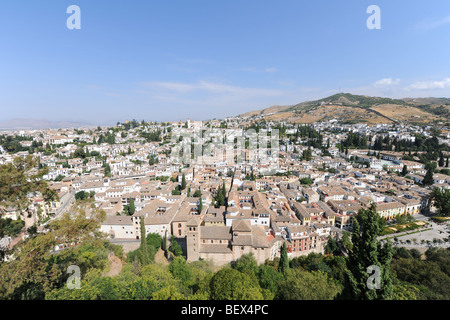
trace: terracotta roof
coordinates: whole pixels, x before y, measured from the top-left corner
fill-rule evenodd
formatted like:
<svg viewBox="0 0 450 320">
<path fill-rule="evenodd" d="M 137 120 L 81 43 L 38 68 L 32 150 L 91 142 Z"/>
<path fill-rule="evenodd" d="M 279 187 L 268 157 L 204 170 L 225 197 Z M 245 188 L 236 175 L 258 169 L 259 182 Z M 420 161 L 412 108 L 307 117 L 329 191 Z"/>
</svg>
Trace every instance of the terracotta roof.
<svg viewBox="0 0 450 320">
<path fill-rule="evenodd" d="M 232 238 L 231 231 L 231 227 L 225 226 L 201 226 L 200 229 L 201 239 L 208 239 L 227 240 L 231 240 Z"/>
<path fill-rule="evenodd" d="M 232 225 L 232 229 L 233 231 L 242 232 L 249 232 L 253 231 L 251 229 L 250 222 L 246 220 L 233 220 Z"/>
<path fill-rule="evenodd" d="M 186 226 L 189 227 L 197 227 L 199 224 L 199 219 L 197 218 L 191 218 L 191 219 L 187 221 Z"/>
<path fill-rule="evenodd" d="M 132 221 L 131 216 L 107 216 L 105 221 L 101 224 L 104 225 L 132 225 Z"/>
</svg>

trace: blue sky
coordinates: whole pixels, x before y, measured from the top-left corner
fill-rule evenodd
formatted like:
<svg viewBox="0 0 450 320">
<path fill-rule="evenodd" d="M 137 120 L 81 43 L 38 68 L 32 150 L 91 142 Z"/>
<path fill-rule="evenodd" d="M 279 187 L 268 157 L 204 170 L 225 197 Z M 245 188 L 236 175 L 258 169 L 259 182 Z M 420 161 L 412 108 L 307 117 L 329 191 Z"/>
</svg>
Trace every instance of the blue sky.
<svg viewBox="0 0 450 320">
<path fill-rule="evenodd" d="M 277 104 L 286 105 L 324 97 L 338 92 L 393 97 L 450 97 L 450 0 L 419 1 L 349 0 L 344 1 L 256 0 L 183 0 L 148 1 L 52 0 L 32 1 L 16 0 L 2 2 L 0 12 L 0 121 L 16 118 L 87 121 L 94 124 L 113 123 L 127 119 L 154 121 L 174 121 L 188 118 L 201 120 L 231 116 Z M 74 4 L 81 8 L 81 30 L 70 30 L 66 27 L 67 7 Z M 381 8 L 381 30 L 369 30 L 366 25 L 368 6 L 375 4 Z"/>
</svg>

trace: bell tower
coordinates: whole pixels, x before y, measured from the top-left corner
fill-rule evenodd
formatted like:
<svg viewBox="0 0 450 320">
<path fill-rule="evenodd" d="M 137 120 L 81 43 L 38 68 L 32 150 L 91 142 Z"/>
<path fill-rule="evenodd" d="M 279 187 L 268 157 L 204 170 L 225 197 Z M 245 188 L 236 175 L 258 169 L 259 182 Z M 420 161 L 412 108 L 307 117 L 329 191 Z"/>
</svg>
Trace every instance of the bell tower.
<svg viewBox="0 0 450 320">
<path fill-rule="evenodd" d="M 186 224 L 186 235 L 187 239 L 186 243 L 187 251 L 187 261 L 190 262 L 199 260 L 200 240 L 200 224 L 197 218 L 191 218 Z"/>
</svg>

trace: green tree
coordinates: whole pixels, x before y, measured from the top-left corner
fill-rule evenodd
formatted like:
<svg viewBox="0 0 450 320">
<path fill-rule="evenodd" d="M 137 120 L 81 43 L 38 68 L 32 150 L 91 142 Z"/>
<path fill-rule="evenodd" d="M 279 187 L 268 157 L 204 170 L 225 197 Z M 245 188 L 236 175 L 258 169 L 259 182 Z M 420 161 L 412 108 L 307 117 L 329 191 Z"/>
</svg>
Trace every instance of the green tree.
<svg viewBox="0 0 450 320">
<path fill-rule="evenodd" d="M 370 300 L 377 299 L 390 299 L 392 296 L 392 282 L 390 274 L 390 263 L 393 253 L 393 249 L 388 241 L 384 246 L 376 239 L 380 231 L 381 219 L 376 211 L 376 205 L 372 204 L 368 210 L 360 210 L 353 223 L 352 241 L 353 247 L 349 256 L 348 265 L 349 270 L 348 275 L 353 297 L 355 299 L 366 299 Z M 369 277 L 377 270 L 380 271 L 379 281 L 379 290 L 376 286 L 370 288 L 368 284 Z"/>
<path fill-rule="evenodd" d="M 327 242 L 327 244 L 325 248 L 325 250 L 327 253 L 335 255 L 339 253 L 339 248 L 337 243 L 336 240 L 330 237 Z"/>
<path fill-rule="evenodd" d="M 431 203 L 433 203 L 437 210 L 436 211 L 436 215 L 446 217 L 450 216 L 450 189 L 435 187 L 434 186 L 430 195 Z"/>
<path fill-rule="evenodd" d="M 184 285 L 189 286 L 193 284 L 194 278 L 193 272 L 183 257 L 177 257 L 171 261 L 169 265 L 169 270 L 175 278 L 181 280 L 181 281 Z"/>
<path fill-rule="evenodd" d="M 232 264 L 233 268 L 241 272 L 250 275 L 253 279 L 258 273 L 258 265 L 254 257 L 253 253 L 249 253 L 251 254 L 245 254 L 243 255 Z"/>
<path fill-rule="evenodd" d="M 224 267 L 214 274 L 210 282 L 210 296 L 212 300 L 262 300 L 264 297 L 262 293 L 259 284 L 254 282 L 249 275 L 242 273 L 235 269 L 228 267 Z"/>
<path fill-rule="evenodd" d="M 111 169 L 109 164 L 105 162 L 104 167 L 103 165 L 104 169 L 104 173 L 105 177 L 111 177 Z"/>
<path fill-rule="evenodd" d="M 149 233 L 146 237 L 146 241 L 148 246 L 153 247 L 155 254 L 162 246 L 162 242 L 163 240 L 159 234 L 155 233 Z"/>
<path fill-rule="evenodd" d="M 353 245 L 350 238 L 350 233 L 345 231 L 344 230 L 342 237 L 339 241 L 342 246 L 349 252 L 352 250 L 353 246 Z"/>
<path fill-rule="evenodd" d="M 302 185 L 310 185 L 314 183 L 314 181 L 312 179 L 308 178 L 304 177 L 306 178 L 302 178 L 299 180 Z"/>
<path fill-rule="evenodd" d="M 260 286 L 263 290 L 267 290 L 271 293 L 271 297 L 267 297 L 267 293 L 263 292 L 266 298 L 274 298 L 277 292 L 279 283 L 283 282 L 283 275 L 279 272 L 274 267 L 267 264 L 262 264 L 258 270 L 258 278 Z"/>
<path fill-rule="evenodd" d="M 167 249 L 167 229 L 165 233 L 165 234 L 162 240 L 161 249 L 164 251 L 168 250 Z"/>
<path fill-rule="evenodd" d="M 147 246 L 146 235 L 144 217 L 141 217 L 140 226 L 141 235 L 140 238 L 141 242 L 139 250 L 139 258 L 141 265 L 145 266 L 151 263 L 151 257 L 149 253 L 149 247 Z"/>
<path fill-rule="evenodd" d="M 0 218 L 0 239 L 4 237 L 5 235 L 13 237 L 13 238 L 17 236 L 22 230 L 25 225 L 25 223 L 22 219 L 13 220 L 10 218 Z"/>
<path fill-rule="evenodd" d="M 86 193 L 86 192 L 82 190 L 82 191 L 77 192 L 75 195 L 75 199 L 78 200 L 84 200 L 88 198 L 88 193 Z"/>
<path fill-rule="evenodd" d="M 341 290 L 338 285 L 329 278 L 326 273 L 319 271 L 313 271 L 309 272 L 298 269 L 291 269 L 286 272 L 285 279 L 280 283 L 276 298 L 282 300 L 332 300 L 339 294 Z"/>
<path fill-rule="evenodd" d="M 118 300 L 120 299 L 119 292 L 116 286 L 114 278 L 106 277 L 98 277 L 100 278 L 96 278 L 92 283 L 92 287 L 93 286 L 98 290 L 98 294 L 95 296 L 96 300 Z"/>
<path fill-rule="evenodd" d="M 183 251 L 181 246 L 180 245 L 176 240 L 175 236 L 172 235 L 171 239 L 171 243 L 170 250 L 175 256 L 181 256 L 183 255 Z"/>
<path fill-rule="evenodd" d="M 17 209 L 20 213 L 31 204 L 29 197 L 30 194 L 38 193 L 42 195 L 46 203 L 49 203 L 54 200 L 58 200 L 58 195 L 53 189 L 49 188 L 48 183 L 42 177 L 49 172 L 47 167 L 41 168 L 38 167 L 38 159 L 29 154 L 25 157 L 15 157 L 13 161 L 6 164 L 0 165 L 0 205 L 6 207 L 10 206 Z"/>
<path fill-rule="evenodd" d="M 223 186 L 218 188 L 218 189 L 214 198 L 215 202 L 215 207 L 218 208 L 221 206 L 225 206 L 226 204 L 226 190 L 224 184 L 223 185 Z"/>
<path fill-rule="evenodd" d="M 440 152 L 440 156 L 438 162 L 439 167 L 444 167 L 444 157 L 442 152 Z"/>
<path fill-rule="evenodd" d="M 401 174 L 402 176 L 406 176 L 408 173 L 407 165 L 404 165 L 402 169 Z"/>
<path fill-rule="evenodd" d="M 72 211 L 72 215 L 67 214 L 58 219 L 51 222 L 47 227 L 47 233 L 38 234 L 19 243 L 15 246 L 13 251 L 14 259 L 7 262 L 0 263 L 0 299 L 44 299 L 51 290 L 64 286 L 68 276 L 66 272 L 68 266 L 73 264 L 80 267 L 82 274 L 86 274 L 87 270 L 93 268 L 103 268 L 107 262 L 107 255 L 111 247 L 108 241 L 104 241 L 104 235 L 99 231 L 100 223 L 104 218 L 105 214 L 95 208 L 91 208 L 91 217 L 87 220 L 84 207 L 75 206 Z M 67 245 L 67 249 L 60 252 L 52 252 L 56 245 Z M 69 245 L 76 242 L 80 245 L 74 247 Z"/>
<path fill-rule="evenodd" d="M 183 172 L 182 177 L 181 186 L 181 190 L 184 190 L 185 189 L 187 185 L 185 175 Z"/>
<path fill-rule="evenodd" d="M 426 168 L 427 170 L 425 176 L 422 181 L 422 184 L 426 186 L 432 185 L 434 184 L 434 180 L 433 176 L 434 172 L 434 168 L 431 164 L 427 164 Z"/>
<path fill-rule="evenodd" d="M 285 274 L 289 268 L 289 259 L 287 255 L 287 249 L 286 244 L 284 241 L 281 249 L 281 253 L 280 262 L 277 270 L 283 274 Z"/>
<path fill-rule="evenodd" d="M 199 200 L 198 211 L 199 214 L 202 212 L 203 208 L 202 198 L 200 196 Z"/>
<path fill-rule="evenodd" d="M 450 286 L 449 265 L 450 254 L 448 250 L 442 249 L 433 249 L 426 252 L 426 260 L 417 259 L 412 257 L 410 258 L 397 257 L 392 259 L 392 274 L 398 282 L 397 285 L 401 284 L 413 289 L 417 299 L 424 300 L 448 300 L 450 296 Z M 414 287 L 420 289 L 415 291 Z"/>
<path fill-rule="evenodd" d="M 129 206 L 127 205 L 123 205 L 123 214 L 126 215 L 130 215 L 129 212 Z"/>
<path fill-rule="evenodd" d="M 79 158 L 84 159 L 88 156 L 85 151 L 83 147 L 76 149 L 73 155 L 74 158 Z"/>
<path fill-rule="evenodd" d="M 134 214 L 135 212 L 135 207 L 134 200 L 135 199 L 131 198 L 129 200 L 128 212 L 130 216 Z"/>
<path fill-rule="evenodd" d="M 401 283 L 394 285 L 393 290 L 393 300 L 418 300 L 418 298 L 420 294 L 420 290 L 416 287 L 412 285 L 408 284 L 399 284 Z"/>
</svg>

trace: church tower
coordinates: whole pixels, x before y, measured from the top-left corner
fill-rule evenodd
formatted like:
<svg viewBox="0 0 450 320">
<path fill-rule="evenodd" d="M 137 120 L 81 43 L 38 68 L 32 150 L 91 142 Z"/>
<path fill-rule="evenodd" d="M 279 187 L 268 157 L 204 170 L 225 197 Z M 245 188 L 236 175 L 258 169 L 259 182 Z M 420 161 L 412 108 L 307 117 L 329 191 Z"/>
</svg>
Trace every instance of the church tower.
<svg viewBox="0 0 450 320">
<path fill-rule="evenodd" d="M 186 243 L 187 251 L 187 261 L 190 262 L 199 260 L 200 240 L 200 226 L 199 219 L 193 218 L 186 222 L 186 235 L 187 239 Z"/>
</svg>

